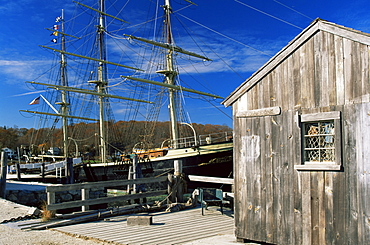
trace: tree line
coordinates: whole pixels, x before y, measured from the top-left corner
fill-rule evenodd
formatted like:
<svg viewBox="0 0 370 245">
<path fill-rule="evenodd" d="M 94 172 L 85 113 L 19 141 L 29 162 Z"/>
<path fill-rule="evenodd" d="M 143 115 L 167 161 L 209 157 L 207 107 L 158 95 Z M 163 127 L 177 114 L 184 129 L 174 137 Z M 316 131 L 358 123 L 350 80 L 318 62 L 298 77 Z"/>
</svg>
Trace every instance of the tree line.
<svg viewBox="0 0 370 245">
<path fill-rule="evenodd" d="M 107 141 L 109 154 L 122 153 L 130 153 L 134 146 L 144 148 L 153 148 L 160 147 L 166 140 L 170 139 L 170 125 L 169 121 L 163 122 L 129 121 L 120 121 L 116 122 L 107 122 Z M 39 154 L 43 154 L 52 147 L 57 147 L 63 150 L 63 131 L 59 128 L 44 128 L 38 129 L 32 128 L 4 127 L 0 127 L 0 148 L 6 147 L 14 150 L 18 148 L 26 150 L 35 155 Z M 77 146 L 79 152 L 83 153 L 96 154 L 99 148 L 100 140 L 98 123 L 84 123 L 82 122 L 68 126 L 68 152 L 75 152 Z M 231 128 L 225 125 L 201 124 L 193 123 L 192 125 L 198 135 L 206 135 L 221 132 L 232 131 Z M 192 129 L 187 125 L 179 125 L 180 137 L 191 137 L 194 135 Z"/>
</svg>

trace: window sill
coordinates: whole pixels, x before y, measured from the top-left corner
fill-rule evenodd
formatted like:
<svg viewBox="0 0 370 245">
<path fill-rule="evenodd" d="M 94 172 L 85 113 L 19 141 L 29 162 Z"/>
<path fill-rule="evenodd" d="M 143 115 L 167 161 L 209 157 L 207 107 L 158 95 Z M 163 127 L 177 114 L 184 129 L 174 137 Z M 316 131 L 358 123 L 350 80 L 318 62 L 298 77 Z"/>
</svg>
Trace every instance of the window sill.
<svg viewBox="0 0 370 245">
<path fill-rule="evenodd" d="M 311 171 L 309 170 L 316 171 L 337 171 L 341 170 L 341 165 L 331 164 L 305 164 L 303 165 L 294 165 L 294 169 L 300 171 Z"/>
</svg>

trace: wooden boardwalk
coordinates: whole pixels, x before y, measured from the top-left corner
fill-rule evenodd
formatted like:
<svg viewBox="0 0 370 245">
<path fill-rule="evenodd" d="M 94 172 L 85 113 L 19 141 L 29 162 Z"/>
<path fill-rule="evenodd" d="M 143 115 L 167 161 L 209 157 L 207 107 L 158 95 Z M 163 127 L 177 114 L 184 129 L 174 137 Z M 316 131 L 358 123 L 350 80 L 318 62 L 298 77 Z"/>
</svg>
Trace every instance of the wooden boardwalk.
<svg viewBox="0 0 370 245">
<path fill-rule="evenodd" d="M 172 213 L 160 212 L 151 214 L 153 218 L 153 224 L 149 226 L 128 226 L 126 220 L 129 215 L 117 216 L 104 220 L 67 226 L 56 228 L 54 230 L 104 241 L 113 242 L 120 244 L 181 244 L 219 235 L 234 235 L 234 216 L 232 211 L 226 209 L 223 215 L 213 207 L 210 207 L 202 217 L 200 208 L 196 208 Z"/>
</svg>

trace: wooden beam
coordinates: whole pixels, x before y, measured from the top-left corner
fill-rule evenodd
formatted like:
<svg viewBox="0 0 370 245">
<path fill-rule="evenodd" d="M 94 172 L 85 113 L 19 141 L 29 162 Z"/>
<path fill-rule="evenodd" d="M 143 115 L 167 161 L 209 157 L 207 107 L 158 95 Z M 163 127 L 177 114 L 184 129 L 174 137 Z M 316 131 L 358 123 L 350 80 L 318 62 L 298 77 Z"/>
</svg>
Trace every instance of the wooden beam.
<svg viewBox="0 0 370 245">
<path fill-rule="evenodd" d="M 281 113 L 281 109 L 278 105 L 277 107 L 272 107 L 259 109 L 243 111 L 237 112 L 236 115 L 237 118 L 256 117 L 265 116 L 271 116 L 278 115 Z"/>
<path fill-rule="evenodd" d="M 207 182 L 212 183 L 229 184 L 234 184 L 234 179 L 228 178 L 220 178 L 216 177 L 202 176 L 192 175 L 188 175 L 188 177 L 190 180 L 190 181 Z"/>
<path fill-rule="evenodd" d="M 107 187 L 111 187 L 122 186 L 130 184 L 143 184 L 150 183 L 163 182 L 167 180 L 167 176 L 160 176 L 162 177 L 152 178 L 142 178 L 130 180 L 118 180 L 108 181 L 92 182 L 73 184 L 68 185 L 52 186 L 47 186 L 46 189 L 47 192 L 54 192 L 63 191 L 76 190 L 94 188 Z"/>
<path fill-rule="evenodd" d="M 323 120 L 336 120 L 340 119 L 340 115 L 341 115 L 340 111 L 333 111 L 329 112 L 323 112 L 319 113 L 303 114 L 301 116 L 301 121 L 304 122 L 316 121 Z"/>
<path fill-rule="evenodd" d="M 342 169 L 341 165 L 333 164 L 304 164 L 302 165 L 294 165 L 294 169 L 296 170 L 309 171 L 339 171 Z"/>
<path fill-rule="evenodd" d="M 106 203 L 122 201 L 149 197 L 162 195 L 167 193 L 167 190 L 160 190 L 158 191 L 154 191 L 129 195 L 118 196 L 112 197 L 104 197 L 95 199 L 87 200 L 80 200 L 61 203 L 55 204 L 51 204 L 47 205 L 47 210 L 55 210 L 71 208 L 76 207 L 87 206 Z"/>
</svg>

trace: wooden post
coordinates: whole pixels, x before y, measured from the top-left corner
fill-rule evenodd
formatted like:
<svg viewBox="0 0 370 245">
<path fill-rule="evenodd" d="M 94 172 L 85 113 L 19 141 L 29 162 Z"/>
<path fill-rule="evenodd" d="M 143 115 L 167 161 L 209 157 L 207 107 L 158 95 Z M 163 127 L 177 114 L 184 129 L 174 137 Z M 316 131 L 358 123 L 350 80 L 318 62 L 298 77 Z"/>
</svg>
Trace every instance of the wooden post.
<svg viewBox="0 0 370 245">
<path fill-rule="evenodd" d="M 174 160 L 174 170 L 176 181 L 177 186 L 176 197 L 176 201 L 179 203 L 183 203 L 183 199 L 184 191 L 183 192 L 184 187 L 182 170 L 183 168 L 182 164 L 182 160 Z"/>
<path fill-rule="evenodd" d="M 48 191 L 46 187 L 47 195 L 47 205 L 54 204 L 55 204 L 55 192 L 53 191 Z"/>
<path fill-rule="evenodd" d="M 43 162 L 41 166 L 41 170 L 42 182 L 45 182 L 45 162 Z"/>
<path fill-rule="evenodd" d="M 177 192 L 176 183 L 176 179 L 173 174 L 169 173 L 168 176 L 168 191 L 169 195 L 167 199 L 167 203 L 170 204 L 176 202 L 175 197 Z"/>
<path fill-rule="evenodd" d="M 21 175 L 20 166 L 20 162 L 21 160 L 19 147 L 17 147 L 18 162 L 17 160 L 16 165 L 17 180 L 21 180 Z"/>
<path fill-rule="evenodd" d="M 1 152 L 1 164 L 0 187 L 0 196 L 1 198 L 5 198 L 6 194 L 6 185 L 7 167 L 7 153 L 5 152 Z"/>
<path fill-rule="evenodd" d="M 138 156 L 136 155 L 134 155 L 133 162 L 133 167 L 132 165 L 133 170 L 132 175 L 132 179 L 137 179 L 137 175 L 136 170 L 138 162 Z M 132 189 L 132 194 L 136 194 L 137 191 L 136 184 L 133 184 Z"/>
<path fill-rule="evenodd" d="M 74 182 L 74 177 L 73 162 L 73 158 L 67 158 L 66 167 L 66 171 L 67 183 L 69 184 L 73 184 Z"/>
<path fill-rule="evenodd" d="M 169 185 L 168 190 L 171 194 L 169 197 L 168 202 L 172 203 L 175 202 L 182 203 L 183 201 L 183 191 L 184 185 L 182 176 L 182 160 L 174 160 L 174 175 L 170 174 L 168 175 Z"/>
<path fill-rule="evenodd" d="M 133 170 L 131 169 L 134 167 L 130 166 L 129 167 L 128 176 L 128 180 L 131 180 L 132 178 L 132 174 Z M 130 195 L 132 190 L 131 188 L 132 188 L 131 184 L 128 184 L 127 187 L 127 194 Z M 128 203 L 131 204 L 133 203 L 133 200 L 128 200 Z"/>
<path fill-rule="evenodd" d="M 83 188 L 82 190 L 81 188 L 81 194 L 82 200 L 88 200 L 89 198 L 89 190 L 91 189 L 87 188 L 88 189 Z M 83 212 L 89 210 L 89 206 L 88 205 L 84 205 L 83 204 L 82 209 Z"/>
<path fill-rule="evenodd" d="M 129 166 L 128 176 L 128 180 L 131 180 L 132 178 L 132 166 Z M 129 183 L 127 186 L 127 194 L 131 194 L 131 186 Z"/>
<path fill-rule="evenodd" d="M 133 160 L 133 173 L 132 175 L 133 179 L 137 179 L 138 178 L 138 174 L 137 170 L 139 162 L 138 162 L 139 160 L 137 155 L 135 153 Z M 134 194 L 138 193 L 138 186 L 137 184 L 133 184 L 132 189 L 132 194 Z M 141 199 L 140 199 L 134 199 L 134 203 L 138 204 L 143 202 L 142 201 Z"/>
<path fill-rule="evenodd" d="M 174 175 L 177 176 L 182 174 L 182 160 L 174 160 Z"/>
</svg>

